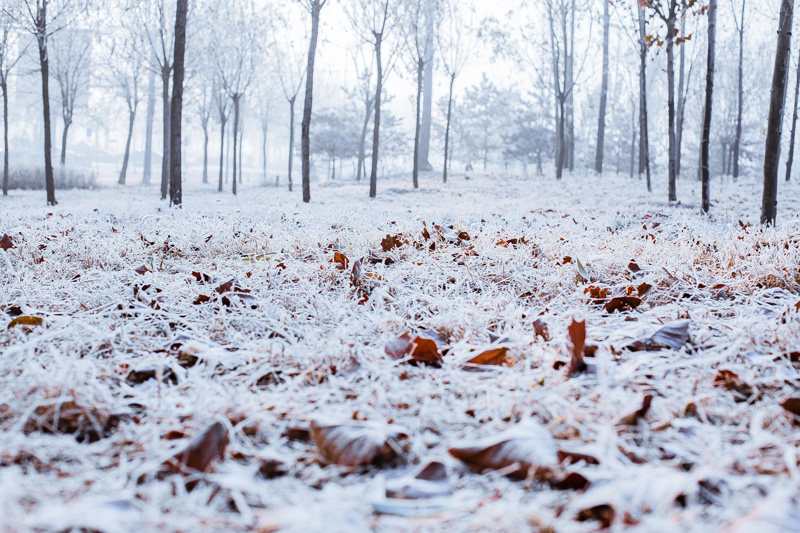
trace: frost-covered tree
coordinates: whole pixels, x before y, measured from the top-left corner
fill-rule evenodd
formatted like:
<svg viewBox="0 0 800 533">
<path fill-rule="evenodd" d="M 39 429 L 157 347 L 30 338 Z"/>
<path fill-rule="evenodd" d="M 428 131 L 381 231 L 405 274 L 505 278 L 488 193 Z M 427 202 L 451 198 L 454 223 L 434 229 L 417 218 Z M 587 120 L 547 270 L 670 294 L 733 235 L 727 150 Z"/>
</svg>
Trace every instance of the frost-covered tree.
<svg viewBox="0 0 800 533">
<path fill-rule="evenodd" d="M 23 39 L 21 34 L 17 32 L 12 18 L 6 11 L 0 11 L 0 92 L 2 90 L 4 126 L 4 147 L 2 196 L 8 196 L 9 172 L 9 78 L 28 48 L 29 42 Z"/>
</svg>

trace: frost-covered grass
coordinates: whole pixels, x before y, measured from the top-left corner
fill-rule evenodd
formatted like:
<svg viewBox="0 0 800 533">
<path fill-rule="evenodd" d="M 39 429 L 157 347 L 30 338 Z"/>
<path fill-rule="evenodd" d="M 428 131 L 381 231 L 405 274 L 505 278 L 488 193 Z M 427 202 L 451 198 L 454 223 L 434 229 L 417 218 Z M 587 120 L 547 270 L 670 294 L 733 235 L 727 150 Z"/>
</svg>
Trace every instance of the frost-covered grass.
<svg viewBox="0 0 800 533">
<path fill-rule="evenodd" d="M 669 206 L 661 190 L 649 197 L 640 181 L 608 177 L 566 177 L 563 183 L 543 178 L 457 177 L 444 187 L 430 177 L 413 193 L 404 179 L 381 183 L 378 200 L 368 201 L 365 187 L 339 182 L 315 188 L 313 204 L 301 205 L 299 195 L 268 188 L 245 189 L 239 199 L 198 188 L 185 191 L 185 210 L 167 210 L 154 187 L 61 192 L 57 207 L 46 208 L 42 192 L 15 192 L 0 201 L 0 236 L 7 232 L 16 246 L 0 254 L 0 316 L 7 323 L 19 312 L 44 319 L 44 325 L 0 328 L 0 531 L 370 531 L 460 531 L 595 530 L 599 522 L 574 520 L 583 510 L 611 506 L 616 529 L 634 523 L 641 531 L 800 530 L 798 431 L 780 402 L 798 394 L 800 375 L 789 354 L 800 350 L 800 230 L 798 186 L 782 189 L 778 229 L 757 228 L 760 188 L 755 181 L 715 183 L 712 217 L 699 215 L 696 182 L 679 183 L 683 205 Z M 514 481 L 497 472 L 469 473 L 447 450 L 468 441 L 495 436 L 530 418 L 544 425 L 561 448 L 593 455 L 600 464 L 567 466 L 592 482 L 585 492 L 552 490 L 539 480 Z M 315 419 L 383 421 L 402 426 L 410 438 L 404 465 L 394 470 L 322 466 L 315 443 L 297 438 Z M 446 463 L 454 490 L 442 513 L 420 519 L 375 514 L 371 506 L 382 480 L 433 460 Z M 160 465 L 217 420 L 227 427 L 231 439 L 223 460 L 190 492 L 179 475 L 156 480 Z M 403 333 L 436 330 L 449 348 L 442 368 L 406 365 L 385 355 L 384 344 Z M 679 351 L 632 352 L 623 348 L 642 331 L 676 319 L 690 319 L 691 340 Z M 555 363 L 569 360 L 567 328 L 577 312 L 586 318 L 588 341 L 598 345 L 594 373 L 571 377 Z M 609 314 L 584 293 L 588 284 L 622 289 L 646 282 L 654 287 L 636 311 Z M 467 373 L 460 364 L 489 345 L 497 335 L 518 361 L 514 367 Z M 410 243 L 389 252 L 393 265 L 364 263 L 361 279 L 369 298 L 350 284 L 353 262 L 380 248 L 384 236 L 402 234 Z M 645 394 L 654 395 L 651 409 L 637 426 L 617 426 L 620 417 L 638 409 Z M 465 231 L 471 238 L 458 244 L 437 237 L 436 224 L 448 235 Z M 214 290 L 233 278 L 237 288 L 224 303 Z M 129 379 L 131 371 L 153 371 L 165 381 Z M 534 333 L 537 318 L 548 324 L 549 341 Z M 349 258 L 347 271 L 332 262 L 336 250 Z M 577 259 L 586 267 L 591 283 L 578 277 Z M 525 236 L 525 243 L 504 247 L 496 243 Z M 736 375 L 732 381 L 719 380 L 724 369 Z M 642 270 L 634 275 L 628 267 L 633 260 Z"/>
</svg>

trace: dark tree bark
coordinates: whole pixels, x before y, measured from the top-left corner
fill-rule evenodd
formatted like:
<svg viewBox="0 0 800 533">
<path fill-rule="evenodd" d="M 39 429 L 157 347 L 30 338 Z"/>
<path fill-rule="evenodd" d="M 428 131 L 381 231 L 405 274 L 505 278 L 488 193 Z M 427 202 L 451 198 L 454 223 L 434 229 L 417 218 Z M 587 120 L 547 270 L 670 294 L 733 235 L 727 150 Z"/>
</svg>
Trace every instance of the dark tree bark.
<svg viewBox="0 0 800 533">
<path fill-rule="evenodd" d="M 61 154 L 60 159 L 60 163 L 61 167 L 64 167 L 66 163 L 66 151 L 68 135 L 69 129 L 72 123 L 72 119 L 64 120 L 64 126 L 62 134 Z"/>
<path fill-rule="evenodd" d="M 742 132 L 743 108 L 744 103 L 743 88 L 743 57 L 745 12 L 746 6 L 746 0 L 742 0 L 742 9 L 737 30 L 738 30 L 739 42 L 738 79 L 738 100 L 737 121 L 736 130 L 733 147 L 733 175 L 734 179 L 739 178 L 739 168 L 740 152 Z"/>
<path fill-rule="evenodd" d="M 640 59 L 640 122 L 639 126 L 640 136 L 639 174 L 646 172 L 647 184 L 647 188 L 648 192 L 652 192 L 651 176 L 649 154 L 649 142 L 648 123 L 646 70 L 647 50 L 645 19 L 644 9 L 640 4 L 638 8 Z"/>
<path fill-rule="evenodd" d="M 435 30 L 434 17 L 434 6 L 435 0 L 427 0 L 425 16 L 426 43 L 425 50 L 425 63 L 423 89 L 423 102 L 418 159 L 418 168 L 424 171 L 433 170 L 430 160 L 430 144 L 432 120 L 434 65 L 433 59 Z"/>
<path fill-rule="evenodd" d="M 238 136 L 240 116 L 240 103 L 241 95 L 235 94 L 232 98 L 234 107 L 233 136 L 233 168 L 232 191 L 233 195 L 237 195 L 237 171 L 238 167 L 237 163 L 238 145 Z"/>
<path fill-rule="evenodd" d="M 155 107 L 155 72 L 151 72 L 149 81 L 146 126 L 145 148 L 143 176 L 142 183 L 147 186 L 151 183 L 152 163 L 152 142 L 154 125 Z"/>
<path fill-rule="evenodd" d="M 177 0 L 175 35 L 173 87 L 171 107 L 170 126 L 171 147 L 170 160 L 170 206 L 180 206 L 182 202 L 182 113 L 185 66 L 186 35 L 188 8 L 188 0 Z"/>
<path fill-rule="evenodd" d="M 312 116 L 314 72 L 314 67 L 319 28 L 320 12 L 326 1 L 327 0 L 311 0 L 310 5 L 310 9 L 312 20 L 311 37 L 308 55 L 308 59 L 306 77 L 306 87 L 301 135 L 302 165 L 302 178 L 303 200 L 307 204 L 311 199 L 310 188 L 310 128 Z"/>
<path fill-rule="evenodd" d="M 49 86 L 49 63 L 47 45 L 48 38 L 47 17 L 48 0 L 42 0 L 36 19 L 36 35 L 41 71 L 44 124 L 45 181 L 47 198 L 47 204 L 53 206 L 58 204 L 55 198 L 55 188 L 52 161 L 52 141 Z"/>
<path fill-rule="evenodd" d="M 288 189 L 291 193 L 293 189 L 293 179 L 292 175 L 293 167 L 293 160 L 295 120 L 295 111 L 294 107 L 296 100 L 296 96 L 289 99 L 290 109 L 290 138 L 289 149 L 288 172 Z"/>
<path fill-rule="evenodd" d="M 790 57 L 793 11 L 794 0 L 782 0 L 779 19 L 779 29 L 772 84 L 765 151 L 763 196 L 762 201 L 761 224 L 775 225 L 777 212 L 777 197 L 778 175 L 782 130 Z"/>
<path fill-rule="evenodd" d="M 795 148 L 796 130 L 798 118 L 798 107 L 800 96 L 800 53 L 798 56 L 798 66 L 796 74 L 796 80 L 794 96 L 794 102 L 792 123 L 786 168 L 785 181 L 789 182 L 791 178 Z"/>
<path fill-rule="evenodd" d="M 377 195 L 377 183 L 379 152 L 379 136 L 381 113 L 381 96 L 383 81 L 382 46 L 382 41 L 383 35 L 379 33 L 375 33 L 375 44 L 377 71 L 377 85 L 375 97 L 375 113 L 373 137 L 373 147 L 371 164 L 370 187 L 369 196 L 374 199 Z"/>
<path fill-rule="evenodd" d="M 602 81 L 598 127 L 596 154 L 595 169 L 597 173 L 603 173 L 605 126 L 608 90 L 609 70 L 609 41 L 610 19 L 610 5 L 608 0 L 604 0 L 604 30 L 603 53 L 603 64 Z"/>
<path fill-rule="evenodd" d="M 365 150 L 366 138 L 368 131 L 369 122 L 372 117 L 374 109 L 374 99 L 369 99 L 366 106 L 366 111 L 359 144 L 359 149 L 357 173 L 356 181 L 360 182 L 362 177 L 362 173 L 364 173 L 364 167 L 366 156 Z"/>
<path fill-rule="evenodd" d="M 686 45 L 680 46 L 679 59 L 678 94 L 678 99 L 676 123 L 676 143 L 675 164 L 677 177 L 681 175 L 682 149 L 683 128 L 684 124 L 686 98 L 684 93 L 685 83 L 685 59 Z M 685 23 L 686 19 L 685 14 L 681 19 L 681 35 L 685 35 Z"/>
<path fill-rule="evenodd" d="M 445 142 L 444 162 L 443 179 L 443 183 L 447 183 L 448 171 L 449 163 L 448 165 L 450 145 L 450 132 L 452 111 L 453 95 L 454 84 L 456 76 L 452 74 L 450 78 L 448 104 L 447 119 L 446 123 Z"/>
<path fill-rule="evenodd" d="M 4 150 L 3 173 L 3 196 L 8 196 L 9 172 L 9 142 L 8 101 L 8 87 L 7 82 L 4 81 L 0 86 L 2 90 L 4 117 Z"/>
<path fill-rule="evenodd" d="M 712 118 L 714 76 L 715 66 L 715 47 L 716 25 L 717 0 L 710 0 L 708 12 L 708 52 L 704 117 L 702 135 L 701 154 L 702 176 L 702 208 L 703 212 L 708 213 L 710 209 L 710 170 L 709 156 L 710 134 Z"/>
<path fill-rule="evenodd" d="M 666 20 L 667 26 L 666 46 L 667 50 L 668 106 L 668 149 L 669 195 L 668 199 L 672 202 L 677 201 L 676 180 L 676 149 L 675 126 L 675 85 L 674 58 L 676 11 L 677 9 L 677 0 L 670 0 L 674 6 Z"/>
<path fill-rule="evenodd" d="M 417 81 L 416 104 L 415 127 L 414 156 L 412 178 L 414 190 L 419 188 L 419 172 L 421 160 L 420 148 L 421 126 L 421 103 L 423 88 L 425 63 L 424 58 L 419 58 L 417 68 Z"/>
<path fill-rule="evenodd" d="M 220 148 L 219 169 L 218 192 L 223 192 L 224 167 L 225 157 L 224 159 L 225 151 L 225 138 L 227 118 L 221 114 L 220 119 Z"/>
<path fill-rule="evenodd" d="M 135 110 L 129 112 L 129 125 L 124 156 L 123 163 L 118 182 L 119 185 L 125 185 L 126 183 L 127 172 L 130 155 L 130 150 L 135 120 L 136 112 Z"/>
<path fill-rule="evenodd" d="M 161 200 L 166 199 L 169 191 L 170 171 L 171 167 L 170 163 L 171 151 L 171 134 L 170 130 L 171 114 L 172 105 L 170 99 L 170 77 L 173 67 L 170 65 L 162 68 L 162 112 L 163 116 L 162 161 Z"/>
</svg>

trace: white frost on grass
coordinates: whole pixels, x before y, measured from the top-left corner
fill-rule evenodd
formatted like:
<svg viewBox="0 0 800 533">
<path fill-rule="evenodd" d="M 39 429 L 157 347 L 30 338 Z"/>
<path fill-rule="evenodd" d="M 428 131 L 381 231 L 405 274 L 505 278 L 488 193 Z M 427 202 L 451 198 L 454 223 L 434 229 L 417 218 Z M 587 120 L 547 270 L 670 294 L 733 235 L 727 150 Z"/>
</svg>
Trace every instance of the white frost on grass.
<svg viewBox="0 0 800 533">
<path fill-rule="evenodd" d="M 667 206 L 660 192 L 647 197 L 640 181 L 606 176 L 552 180 L 482 177 L 436 185 L 433 177 L 415 194 L 396 181 L 371 202 L 362 187 L 349 184 L 317 188 L 313 205 L 298 204 L 298 196 L 273 189 L 247 189 L 240 199 L 188 188 L 184 210 L 166 210 L 153 188 L 60 193 L 58 207 L 45 208 L 41 193 L 16 193 L 0 200 L 0 232 L 12 236 L 16 247 L 0 254 L 0 307 L 43 318 L 45 326 L 0 329 L 0 530 L 93 528 L 98 530 L 243 531 L 281 527 L 298 530 L 518 530 L 549 526 L 563 532 L 596 530 L 597 521 L 575 522 L 577 508 L 603 501 L 614 507 L 616 525 L 627 518 L 646 530 L 706 530 L 742 520 L 797 525 L 796 512 L 758 511 L 798 489 L 798 433 L 779 403 L 797 393 L 800 377 L 787 354 L 798 350 L 800 269 L 799 198 L 794 183 L 782 190 L 778 229 L 739 226 L 757 222 L 760 187 L 752 181 L 716 183 L 712 218 L 701 216 L 696 205 Z M 411 438 L 405 471 L 435 459 L 449 465 L 457 505 L 437 517 L 412 519 L 373 514 L 368 498 L 377 469 L 348 470 L 320 464 L 314 443 L 290 438 L 320 418 L 400 423 Z M 503 432 L 528 417 L 543 423 L 560 447 L 594 456 L 601 464 L 569 466 L 594 483 L 586 492 L 556 491 L 490 473 L 469 474 L 446 449 Z M 190 492 L 179 478 L 155 479 L 160 464 L 216 420 L 227 425 L 231 439 L 224 460 Z M 396 363 L 384 353 L 384 344 L 402 333 L 429 329 L 450 339 L 442 369 Z M 580 258 L 594 284 L 622 288 L 646 282 L 654 286 L 638 310 L 611 314 L 588 299 L 574 264 Z M 622 349 L 634 334 L 630 317 L 645 330 L 679 319 L 691 320 L 691 342 L 678 351 L 632 352 Z M 566 329 L 574 310 L 587 317 L 587 341 L 598 345 L 595 373 L 569 378 L 553 364 L 568 359 Z M 350 270 L 339 271 L 331 260 L 338 250 L 352 262 L 377 250 L 386 234 L 407 236 L 412 244 L 388 252 L 395 264 L 362 266 L 372 295 L 363 306 L 350 280 Z M 519 362 L 514 368 L 466 373 L 459 364 L 490 345 L 490 333 L 501 338 Z M 423 221 L 470 234 L 462 246 L 438 240 L 434 251 L 421 236 Z M 129 372 L 146 367 L 171 370 L 177 381 L 127 383 Z M 645 393 L 655 396 L 649 413 L 637 427 L 618 427 L 615 422 L 639 406 Z M 721 369 L 735 373 L 749 388 L 745 398 L 713 382 Z M 81 441 L 57 431 L 67 412 L 84 421 Z M 229 306 L 214 290 L 229 280 L 249 293 L 228 292 Z M 258 472 L 266 465 L 280 465 L 285 474 L 269 480 Z M 537 336 L 532 322 L 539 317 L 548 324 L 551 340 Z M 681 197 L 697 197 L 698 185 L 681 181 Z M 496 242 L 526 236 L 526 243 L 504 247 Z M 643 269 L 635 279 L 626 267 L 633 259 Z M 199 283 L 192 272 L 208 275 L 208 283 Z"/>
</svg>

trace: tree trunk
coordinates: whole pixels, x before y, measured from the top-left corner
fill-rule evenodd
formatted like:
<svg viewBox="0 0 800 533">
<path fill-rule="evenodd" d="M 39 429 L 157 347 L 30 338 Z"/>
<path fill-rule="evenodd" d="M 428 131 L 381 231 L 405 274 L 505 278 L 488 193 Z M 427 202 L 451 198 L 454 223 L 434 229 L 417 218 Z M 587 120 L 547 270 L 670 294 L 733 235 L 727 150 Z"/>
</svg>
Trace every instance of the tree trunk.
<svg viewBox="0 0 800 533">
<path fill-rule="evenodd" d="M 677 201 L 676 182 L 676 163 L 675 114 L 675 74 L 674 70 L 675 22 L 675 10 L 672 9 L 667 20 L 667 33 L 666 37 L 667 55 L 668 102 L 668 153 L 669 191 L 668 199 L 671 202 Z M 673 5 L 677 5 L 675 0 L 671 0 Z"/>
<path fill-rule="evenodd" d="M 636 115 L 636 108 L 635 103 L 632 102 L 631 107 L 631 133 L 630 156 L 630 173 L 629 177 L 633 178 L 634 174 L 635 154 L 637 131 L 636 124 L 637 126 Z"/>
<path fill-rule="evenodd" d="M 575 25 L 576 1 L 572 0 L 570 15 L 570 20 L 569 51 L 566 57 L 566 72 L 564 90 L 567 91 L 567 155 L 567 159 L 565 163 L 570 172 L 573 172 L 575 167 L 574 159 L 575 147 L 575 127 L 574 82 L 574 74 Z M 567 41 L 565 37 L 565 46 Z"/>
<path fill-rule="evenodd" d="M 356 181 L 360 182 L 362 177 L 362 173 L 364 170 L 364 165 L 366 157 L 365 150 L 366 137 L 367 135 L 369 122 L 373 112 L 373 106 L 369 103 L 368 103 L 365 117 L 361 133 L 359 144 L 359 149 L 357 173 Z"/>
<path fill-rule="evenodd" d="M 243 115 L 239 125 L 239 145 L 238 150 L 239 172 L 239 185 L 243 184 L 244 171 L 243 168 L 243 142 L 244 126 Z"/>
<path fill-rule="evenodd" d="M 443 177 L 443 183 L 447 183 L 448 171 L 449 146 L 450 144 L 450 131 L 452 111 L 453 91 L 455 79 L 455 75 L 451 75 L 449 90 L 448 105 L 445 138 L 444 164 Z"/>
<path fill-rule="evenodd" d="M 417 77 L 416 109 L 415 122 L 415 130 L 414 153 L 413 170 L 412 174 L 413 188 L 418 190 L 419 184 L 420 151 L 421 121 L 420 123 L 421 107 L 421 102 L 423 87 L 423 81 L 425 63 L 423 59 L 418 60 Z"/>
<path fill-rule="evenodd" d="M 170 161 L 170 206 L 181 206 L 182 200 L 182 115 L 184 80 L 185 70 L 186 33 L 188 10 L 188 0 L 177 0 L 175 32 L 173 90 L 171 106 L 170 127 L 171 146 Z"/>
<path fill-rule="evenodd" d="M 234 107 L 233 138 L 233 167 L 232 190 L 233 195 L 237 196 L 237 178 L 238 176 L 237 171 L 238 167 L 237 163 L 238 145 L 238 135 L 240 116 L 240 94 L 235 94 L 232 98 Z"/>
<path fill-rule="evenodd" d="M 171 142 L 170 127 L 171 113 L 170 90 L 170 77 L 171 67 L 162 67 L 162 111 L 163 115 L 162 164 L 161 195 L 162 200 L 166 199 L 168 194 L 169 184 Z"/>
<path fill-rule="evenodd" d="M 225 118 L 221 116 L 220 119 L 220 148 L 219 169 L 218 192 L 223 192 L 224 165 L 225 145 L 224 141 L 225 139 L 226 122 L 227 122 Z"/>
<path fill-rule="evenodd" d="M 430 162 L 430 145 L 432 121 L 433 90 L 434 80 L 434 63 L 433 59 L 434 53 L 435 29 L 434 10 L 435 0 L 426 0 L 425 23 L 426 38 L 425 49 L 425 63 L 423 89 L 423 103 L 418 160 L 418 168 L 423 171 L 430 171 L 434 169 Z"/>
<path fill-rule="evenodd" d="M 155 72 L 151 70 L 149 83 L 147 108 L 144 165 L 142 183 L 144 185 L 149 185 L 151 182 L 152 160 L 152 141 L 154 125 L 155 105 Z"/>
<path fill-rule="evenodd" d="M 383 70 L 381 50 L 382 40 L 382 34 L 376 35 L 375 49 L 376 51 L 377 77 L 377 85 L 375 99 L 375 113 L 373 137 L 373 148 L 371 164 L 370 187 L 369 196 L 374 199 L 377 195 L 377 182 L 379 155 L 379 134 L 381 106 L 381 96 L 383 80 Z"/>
<path fill-rule="evenodd" d="M 800 95 L 800 54 L 798 54 L 798 66 L 796 76 L 796 81 L 794 97 L 794 103 L 792 123 L 786 168 L 785 181 L 789 182 L 791 178 L 795 148 L 796 130 L 798 118 L 798 107 Z"/>
<path fill-rule="evenodd" d="M 292 177 L 293 163 L 294 138 L 295 120 L 295 112 L 294 107 L 296 97 L 293 97 L 290 101 L 290 140 L 289 149 L 288 172 L 288 189 L 291 193 L 293 189 L 293 181 Z"/>
<path fill-rule="evenodd" d="M 204 139 L 203 158 L 203 184 L 209 184 L 208 175 L 208 152 L 209 140 L 208 123 L 206 122 L 203 126 Z"/>
<path fill-rule="evenodd" d="M 264 185 L 266 185 L 267 179 L 267 166 L 268 161 L 267 157 L 268 125 L 265 123 L 262 128 L 263 139 L 262 146 L 262 177 Z"/>
<path fill-rule="evenodd" d="M 567 149 L 565 135 L 565 103 L 566 97 L 562 96 L 559 100 L 559 142 L 560 148 L 558 152 L 557 171 L 557 180 L 561 180 L 563 175 L 563 171 L 567 157 Z"/>
<path fill-rule="evenodd" d="M 680 46 L 679 59 L 678 103 L 677 107 L 676 130 L 676 148 L 675 161 L 676 175 L 681 176 L 682 147 L 682 139 L 685 111 L 685 99 L 684 95 L 685 79 L 685 54 L 686 44 L 685 42 Z M 681 20 L 681 36 L 686 36 L 685 25 L 685 13 Z"/>
<path fill-rule="evenodd" d="M 50 106 L 49 89 L 49 63 L 47 45 L 47 0 L 43 0 L 37 15 L 36 25 L 37 31 L 37 39 L 41 71 L 44 127 L 45 185 L 46 185 L 47 205 L 56 206 L 54 177 L 52 163 L 52 140 Z"/>
<path fill-rule="evenodd" d="M 315 55 L 316 51 L 318 37 L 320 12 L 322 5 L 321 0 L 313 0 L 311 4 L 311 14 L 312 18 L 311 37 L 308 55 L 308 59 L 306 77 L 306 87 L 301 135 L 302 137 L 301 145 L 302 155 L 302 178 L 303 202 L 307 203 L 311 201 L 310 186 L 310 128 L 312 116 L 314 72 Z"/>
<path fill-rule="evenodd" d="M 763 196 L 762 201 L 761 223 L 774 225 L 776 221 L 777 207 L 778 170 L 780 155 L 782 129 L 790 55 L 794 0 L 782 0 L 779 21 L 779 29 L 772 84 L 765 151 Z"/>
<path fill-rule="evenodd" d="M 9 173 L 9 144 L 8 97 L 8 86 L 5 79 L 0 87 L 2 91 L 4 116 L 4 150 L 3 173 L 3 184 L 2 188 L 4 197 L 8 195 Z"/>
<path fill-rule="evenodd" d="M 644 8 L 640 4 L 638 10 L 640 49 L 640 147 L 639 174 L 646 171 L 647 185 L 648 192 L 652 192 L 651 173 L 650 169 L 649 150 L 648 116 L 647 105 L 646 63 L 647 55 L 647 43 L 645 39 L 646 34 Z"/>
<path fill-rule="evenodd" d="M 65 120 L 62 135 L 61 155 L 60 159 L 60 163 L 61 167 L 65 167 L 66 161 L 66 153 L 68 134 L 72 121 L 70 120 Z"/>
<path fill-rule="evenodd" d="M 717 0 L 710 0 L 708 12 L 708 53 L 704 117 L 702 135 L 701 154 L 702 176 L 702 208 L 703 212 L 708 213 L 710 209 L 710 176 L 709 155 L 710 133 L 712 118 L 714 74 L 715 66 L 715 44 Z"/>
<path fill-rule="evenodd" d="M 130 150 L 135 119 L 135 111 L 129 111 L 129 125 L 125 151 L 123 161 L 123 163 L 118 182 L 119 185 L 125 185 L 126 183 L 127 170 L 130 156 Z"/>
<path fill-rule="evenodd" d="M 739 178 L 739 165 L 741 142 L 744 98 L 743 93 L 743 56 L 744 34 L 744 20 L 745 16 L 746 0 L 742 0 L 742 8 L 738 31 L 739 33 L 739 50 L 738 73 L 738 88 L 737 86 L 738 98 L 737 123 L 733 149 L 733 175 L 734 179 Z"/>
<path fill-rule="evenodd" d="M 603 173 L 604 148 L 605 126 L 608 88 L 609 68 L 609 43 L 610 15 L 609 2 L 604 0 L 604 20 L 603 63 L 602 81 L 598 127 L 595 169 L 597 173 Z"/>
</svg>

